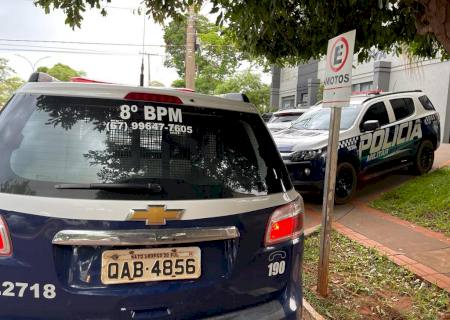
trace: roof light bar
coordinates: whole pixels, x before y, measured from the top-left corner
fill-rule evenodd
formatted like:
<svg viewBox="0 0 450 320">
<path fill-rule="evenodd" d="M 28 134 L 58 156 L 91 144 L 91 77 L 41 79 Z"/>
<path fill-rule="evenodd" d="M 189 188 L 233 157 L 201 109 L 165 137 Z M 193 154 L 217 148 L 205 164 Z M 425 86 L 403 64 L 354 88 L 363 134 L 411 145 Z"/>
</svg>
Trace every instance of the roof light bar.
<svg viewBox="0 0 450 320">
<path fill-rule="evenodd" d="M 169 95 L 139 92 L 129 92 L 123 99 L 130 100 L 142 101 L 155 102 L 165 103 L 178 104 L 183 104 L 182 100 L 178 97 Z"/>
<path fill-rule="evenodd" d="M 70 81 L 72 82 L 83 83 L 96 83 L 111 84 L 108 82 L 106 82 L 94 80 L 88 78 L 80 77 L 72 77 Z"/>
</svg>

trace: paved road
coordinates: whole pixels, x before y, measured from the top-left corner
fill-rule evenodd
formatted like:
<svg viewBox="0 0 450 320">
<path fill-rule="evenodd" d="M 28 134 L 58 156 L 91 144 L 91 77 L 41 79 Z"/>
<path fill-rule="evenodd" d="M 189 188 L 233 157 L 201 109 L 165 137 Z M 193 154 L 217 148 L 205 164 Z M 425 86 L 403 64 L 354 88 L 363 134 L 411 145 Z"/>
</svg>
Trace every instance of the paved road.
<svg viewBox="0 0 450 320">
<path fill-rule="evenodd" d="M 371 246 L 384 248 L 393 256 L 391 260 L 406 267 L 420 276 L 450 291 L 450 239 L 443 235 L 404 221 L 368 207 L 367 203 L 371 200 L 378 197 L 381 193 L 414 178 L 403 171 L 392 173 L 368 182 L 361 186 L 354 200 L 345 205 L 336 206 L 333 219 L 339 231 L 346 230 L 361 236 L 366 239 L 371 240 Z M 309 197 L 305 197 L 306 215 L 305 229 L 311 228 L 320 224 L 322 206 L 316 201 L 310 201 Z M 450 144 L 443 144 L 436 153 L 434 168 L 450 165 Z"/>
</svg>

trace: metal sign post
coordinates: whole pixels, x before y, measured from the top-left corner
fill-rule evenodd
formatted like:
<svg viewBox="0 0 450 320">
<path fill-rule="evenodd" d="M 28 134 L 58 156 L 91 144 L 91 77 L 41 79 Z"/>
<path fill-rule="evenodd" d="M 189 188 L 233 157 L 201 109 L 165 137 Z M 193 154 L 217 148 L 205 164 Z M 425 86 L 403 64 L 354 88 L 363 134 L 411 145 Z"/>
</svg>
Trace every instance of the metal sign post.
<svg viewBox="0 0 450 320">
<path fill-rule="evenodd" d="M 341 107 L 348 105 L 351 93 L 351 77 L 355 37 L 356 31 L 354 30 L 329 40 L 327 54 L 327 63 L 325 72 L 324 89 L 324 107 L 331 107 L 330 118 L 330 127 L 329 134 L 325 177 L 322 216 L 322 227 L 321 234 L 317 289 L 319 294 L 325 298 L 328 294 L 329 262 L 331 225 L 332 221 L 331 219 L 334 209 L 334 198 L 336 177 L 341 114 Z"/>
</svg>

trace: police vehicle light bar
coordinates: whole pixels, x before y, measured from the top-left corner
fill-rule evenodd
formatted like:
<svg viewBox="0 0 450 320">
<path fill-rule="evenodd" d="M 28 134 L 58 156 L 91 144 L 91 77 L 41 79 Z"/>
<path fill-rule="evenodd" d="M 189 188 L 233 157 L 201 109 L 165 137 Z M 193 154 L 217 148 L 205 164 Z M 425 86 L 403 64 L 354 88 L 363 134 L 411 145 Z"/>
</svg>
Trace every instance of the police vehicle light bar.
<svg viewBox="0 0 450 320">
<path fill-rule="evenodd" d="M 112 83 L 100 81 L 87 78 L 81 77 L 72 77 L 70 81 L 72 82 L 83 83 L 97 83 L 110 84 Z"/>
<path fill-rule="evenodd" d="M 356 91 L 354 91 L 353 90 L 352 95 L 375 95 L 383 93 L 383 91 L 382 90 L 377 89 L 375 90 Z"/>
<path fill-rule="evenodd" d="M 179 104 L 183 104 L 182 100 L 178 97 L 169 95 L 159 94 L 148 93 L 138 92 L 129 92 L 124 98 L 124 99 L 129 100 L 142 101 L 155 102 L 166 103 Z"/>
<path fill-rule="evenodd" d="M 184 92 L 190 92 L 194 93 L 196 91 L 188 88 L 174 88 L 174 90 Z"/>
<path fill-rule="evenodd" d="M 265 245 L 268 246 L 289 240 L 293 240 L 299 237 L 303 231 L 303 226 L 304 212 L 300 198 L 298 198 L 290 203 L 278 208 L 272 213 L 267 226 L 265 240 Z"/>
<path fill-rule="evenodd" d="M 8 229 L 7 225 L 3 217 L 1 215 L 0 218 L 0 256 L 8 256 L 12 255 L 12 246 Z"/>
</svg>

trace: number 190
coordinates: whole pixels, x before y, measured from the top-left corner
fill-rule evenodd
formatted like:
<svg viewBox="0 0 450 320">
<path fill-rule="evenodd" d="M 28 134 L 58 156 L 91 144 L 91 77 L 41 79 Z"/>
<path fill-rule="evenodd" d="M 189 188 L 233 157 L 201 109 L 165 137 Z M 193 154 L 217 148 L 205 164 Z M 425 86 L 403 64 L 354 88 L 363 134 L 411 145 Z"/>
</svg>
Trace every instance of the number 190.
<svg viewBox="0 0 450 320">
<path fill-rule="evenodd" d="M 269 277 L 283 274 L 285 271 L 285 261 L 282 261 L 278 262 L 274 262 L 269 264 L 268 266 L 269 270 L 268 275 Z"/>
</svg>

